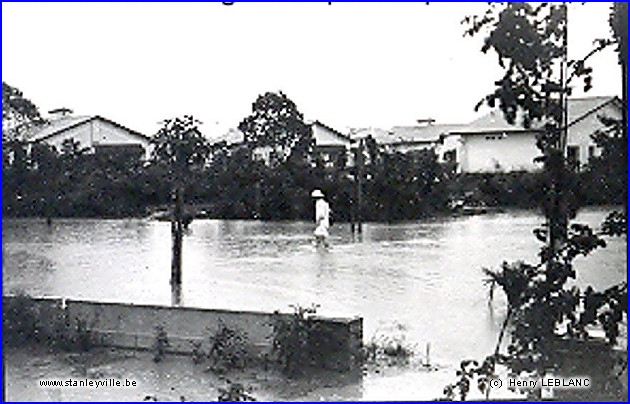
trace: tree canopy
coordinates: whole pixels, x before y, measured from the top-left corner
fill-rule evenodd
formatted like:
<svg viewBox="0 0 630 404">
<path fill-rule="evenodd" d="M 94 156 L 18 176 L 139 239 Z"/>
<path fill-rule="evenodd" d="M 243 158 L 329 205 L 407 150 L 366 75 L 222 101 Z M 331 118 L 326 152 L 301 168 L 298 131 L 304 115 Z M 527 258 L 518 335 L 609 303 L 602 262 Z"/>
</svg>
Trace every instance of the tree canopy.
<svg viewBox="0 0 630 404">
<path fill-rule="evenodd" d="M 33 124 L 38 124 L 43 121 L 36 105 L 28 99 L 24 97 L 23 93 L 18 89 L 9 85 L 3 81 L 2 83 L 3 135 L 3 140 L 14 140 Z"/>
<path fill-rule="evenodd" d="M 166 167 L 168 174 L 168 180 L 172 183 L 180 183 L 185 180 L 192 169 L 201 167 L 206 163 L 211 151 L 210 145 L 207 139 L 203 136 L 198 127 L 199 122 L 191 116 L 184 116 L 176 118 L 165 120 L 163 125 L 151 140 L 153 147 L 151 158 L 152 162 Z"/>
<path fill-rule="evenodd" d="M 486 34 L 481 52 L 486 53 L 491 50 L 497 54 L 499 64 L 504 70 L 503 76 L 496 81 L 494 91 L 485 97 L 476 107 L 486 102 L 491 108 L 498 104 L 509 123 L 518 123 L 527 128 L 535 121 L 544 119 L 549 120 L 557 126 L 561 124 L 561 106 L 558 100 L 550 97 L 550 93 L 556 93 L 563 88 L 560 72 L 561 67 L 560 62 L 566 51 L 566 8 L 559 4 L 544 3 L 532 4 L 521 2 L 504 4 L 490 3 L 489 7 L 483 15 L 465 17 L 463 22 L 468 26 L 464 34 L 472 36 L 482 33 Z M 519 112 L 521 121 L 517 122 Z"/>
<path fill-rule="evenodd" d="M 238 127 L 244 134 L 245 142 L 250 148 L 259 147 L 265 147 L 271 150 L 270 162 L 273 167 L 285 161 L 290 155 L 298 156 L 305 156 L 309 153 L 312 146 L 312 141 L 310 128 L 304 121 L 303 115 L 298 109 L 295 103 L 281 92 L 268 92 L 258 97 L 252 106 L 252 113 L 241 122 Z"/>
</svg>

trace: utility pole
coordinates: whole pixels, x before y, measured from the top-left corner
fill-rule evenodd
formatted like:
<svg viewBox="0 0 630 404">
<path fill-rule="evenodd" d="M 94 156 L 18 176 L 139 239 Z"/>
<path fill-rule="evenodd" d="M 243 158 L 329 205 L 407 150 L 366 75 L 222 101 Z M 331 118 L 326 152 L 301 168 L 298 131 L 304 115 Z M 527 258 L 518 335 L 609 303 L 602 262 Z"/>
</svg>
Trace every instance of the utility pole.
<svg viewBox="0 0 630 404">
<path fill-rule="evenodd" d="M 628 136 L 628 93 L 627 78 L 628 80 L 627 71 L 627 49 L 628 45 L 627 40 L 627 25 L 626 27 L 625 34 L 620 35 L 619 41 L 621 42 L 619 45 L 619 60 L 622 72 L 621 76 L 622 80 L 622 138 L 627 142 Z M 627 187 L 624 187 L 624 193 L 623 197 L 624 203 L 624 213 L 627 218 L 627 210 L 628 202 Z M 623 150 L 624 163 L 627 167 L 627 143 Z M 623 2 L 618 4 L 619 6 L 625 8 L 625 13 L 621 13 L 627 15 L 627 10 L 628 4 Z"/>
<path fill-rule="evenodd" d="M 362 189 L 364 157 L 363 155 L 364 151 L 364 139 L 360 137 L 357 155 L 356 168 L 357 176 L 356 174 L 357 196 L 356 218 L 357 220 L 357 230 L 358 234 L 362 234 L 362 222 L 363 218 L 362 213 L 362 207 L 363 191 Z"/>
<path fill-rule="evenodd" d="M 562 58 L 560 62 L 560 82 L 558 88 L 553 88 L 547 94 L 546 108 L 553 104 L 555 98 L 560 106 L 558 114 L 550 114 L 554 123 L 553 131 L 550 135 L 552 142 L 547 147 L 545 164 L 550 176 L 549 201 L 551 205 L 546 211 L 548 230 L 548 245 L 547 276 L 551 278 L 554 267 L 556 253 L 567 236 L 568 216 L 568 207 L 564 191 L 566 186 L 565 172 L 567 168 L 566 154 L 568 137 L 567 84 L 567 76 L 566 71 L 568 64 L 568 11 L 567 4 L 563 2 L 562 7 L 564 21 Z M 554 91 L 558 93 L 558 98 L 553 96 Z"/>
</svg>

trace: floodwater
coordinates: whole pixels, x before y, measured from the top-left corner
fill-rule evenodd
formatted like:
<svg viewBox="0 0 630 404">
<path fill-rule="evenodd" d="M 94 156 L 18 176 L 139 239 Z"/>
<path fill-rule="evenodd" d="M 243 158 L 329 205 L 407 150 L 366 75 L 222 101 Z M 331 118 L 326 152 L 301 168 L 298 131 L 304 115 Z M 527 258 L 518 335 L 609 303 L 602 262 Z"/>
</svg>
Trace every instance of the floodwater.
<svg viewBox="0 0 630 404">
<path fill-rule="evenodd" d="M 352 399 L 392 399 L 391 391 L 404 392 L 402 399 L 435 398 L 440 395 L 443 380 L 452 381 L 453 370 L 462 358 L 484 358 L 493 348 L 505 309 L 502 299 L 489 306 L 482 267 L 496 268 L 504 261 L 524 260 L 535 263 L 540 245 L 531 230 L 544 221 L 535 211 L 519 210 L 478 216 L 443 218 L 393 224 L 364 224 L 362 238 L 353 237 L 348 224 L 335 224 L 331 231 L 331 251 L 317 251 L 312 244 L 313 224 L 305 222 L 280 222 L 195 220 L 184 240 L 181 306 L 272 311 L 290 311 L 290 304 L 319 305 L 318 314 L 333 316 L 363 316 L 365 341 L 377 334 L 403 333 L 406 340 L 423 351 L 430 343 L 431 361 L 447 371 L 433 376 L 407 372 L 364 380 L 359 393 L 350 394 Z M 73 219 L 55 220 L 49 228 L 43 219 L 3 219 L 3 293 L 23 291 L 30 294 L 140 303 L 171 304 L 170 277 L 170 223 L 142 219 L 106 220 Z M 604 288 L 627 279 L 626 237 L 608 240 L 608 247 L 576 261 L 578 284 Z M 598 228 L 608 209 L 584 209 L 576 220 Z"/>
</svg>

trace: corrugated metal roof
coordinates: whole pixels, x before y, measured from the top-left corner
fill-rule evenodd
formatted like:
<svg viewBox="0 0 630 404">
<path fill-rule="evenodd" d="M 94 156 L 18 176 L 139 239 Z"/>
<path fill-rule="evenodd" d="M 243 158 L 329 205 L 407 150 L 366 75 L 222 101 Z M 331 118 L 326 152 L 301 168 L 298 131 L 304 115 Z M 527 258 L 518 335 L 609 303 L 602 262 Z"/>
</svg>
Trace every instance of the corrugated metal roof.
<svg viewBox="0 0 630 404">
<path fill-rule="evenodd" d="M 46 125 L 38 128 L 28 135 L 29 141 L 38 141 L 48 137 L 53 134 L 64 130 L 74 126 L 91 120 L 94 116 L 65 116 L 51 121 Z"/>
<path fill-rule="evenodd" d="M 569 99 L 567 107 L 568 107 L 568 124 L 571 125 L 590 113 L 614 101 L 617 97 L 607 96 L 603 96 L 599 97 L 578 98 Z"/>
<path fill-rule="evenodd" d="M 95 114 L 94 116 L 66 116 L 49 121 L 45 126 L 35 128 L 33 132 L 27 136 L 29 141 L 34 142 L 39 142 L 71 128 L 75 127 L 94 120 L 100 120 L 121 128 L 127 131 L 132 135 L 139 137 L 145 140 L 151 140 L 148 136 L 135 131 L 115 122 Z"/>
<path fill-rule="evenodd" d="M 355 140 L 366 138 L 370 135 L 378 144 L 388 144 L 395 140 L 395 139 L 391 131 L 378 128 L 356 128 L 351 130 L 351 138 Z"/>
<path fill-rule="evenodd" d="M 392 135 L 395 141 L 389 143 L 421 143 L 436 142 L 440 140 L 441 135 L 445 134 L 451 131 L 463 128 L 466 125 L 460 124 L 439 124 L 435 125 L 431 124 L 432 125 L 418 126 L 398 126 L 391 128 Z"/>
<path fill-rule="evenodd" d="M 235 128 L 231 128 L 224 134 L 220 136 L 210 139 L 211 142 L 216 143 L 220 142 L 225 141 L 227 145 L 231 145 L 240 144 L 244 142 L 245 137 L 243 133 L 239 129 Z M 329 126 L 324 124 L 319 121 L 315 121 L 309 125 L 316 125 L 321 127 L 327 130 L 335 136 L 339 137 L 343 142 L 352 141 L 351 137 Z"/>
<path fill-rule="evenodd" d="M 517 123 L 521 121 L 517 116 L 516 124 L 512 125 L 505 120 L 503 112 L 497 108 L 477 119 L 459 129 L 452 130 L 453 133 L 470 134 L 494 132 L 527 131 Z M 569 99 L 567 104 L 568 114 L 568 122 L 569 126 L 594 111 L 595 111 L 616 99 L 616 97 L 608 96 L 602 96 L 600 97 L 595 97 L 577 98 Z M 531 130 L 538 130 L 543 126 L 538 122 L 532 124 Z"/>
</svg>

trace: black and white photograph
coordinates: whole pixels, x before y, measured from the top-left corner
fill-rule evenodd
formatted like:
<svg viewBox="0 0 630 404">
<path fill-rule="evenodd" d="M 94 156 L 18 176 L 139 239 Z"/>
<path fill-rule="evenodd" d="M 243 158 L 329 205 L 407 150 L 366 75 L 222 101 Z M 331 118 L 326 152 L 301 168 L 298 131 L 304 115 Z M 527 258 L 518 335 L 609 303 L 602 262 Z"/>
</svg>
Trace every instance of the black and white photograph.
<svg viewBox="0 0 630 404">
<path fill-rule="evenodd" d="M 628 2 L 2 2 L 2 399 L 9 402 L 417 401 L 628 401 L 627 140 Z"/>
</svg>

